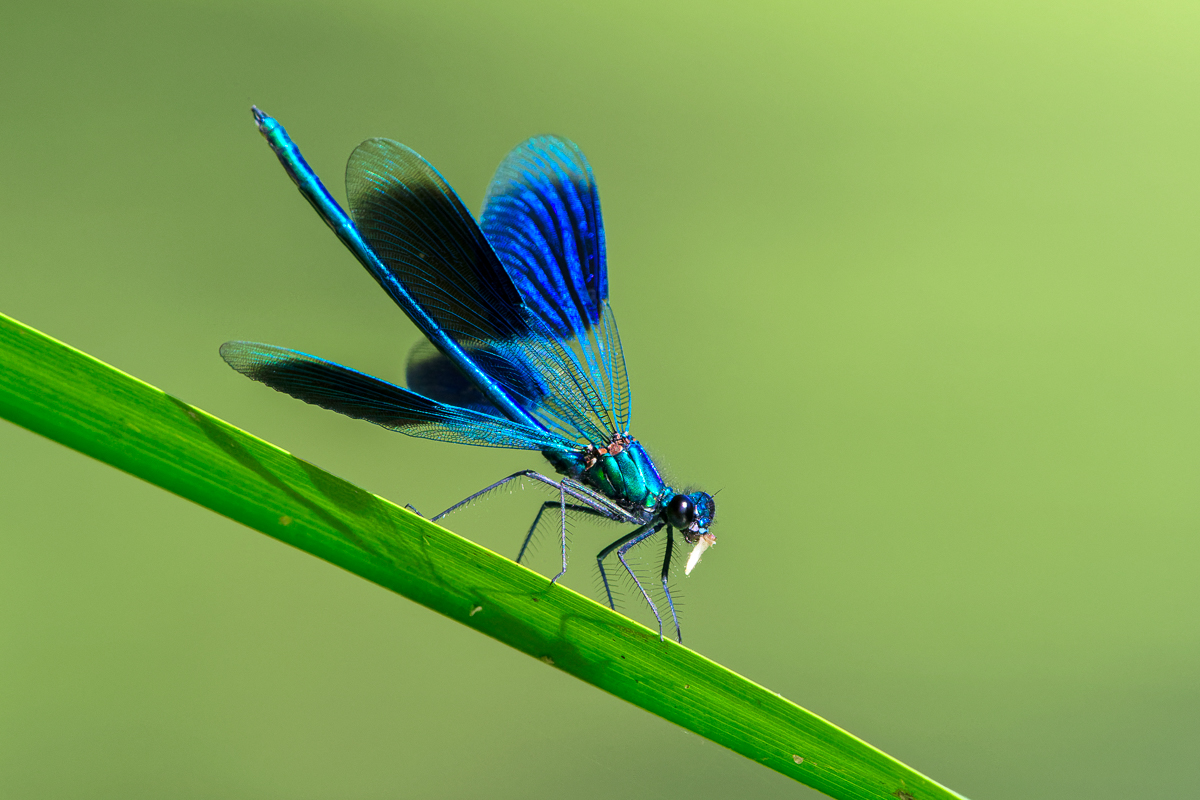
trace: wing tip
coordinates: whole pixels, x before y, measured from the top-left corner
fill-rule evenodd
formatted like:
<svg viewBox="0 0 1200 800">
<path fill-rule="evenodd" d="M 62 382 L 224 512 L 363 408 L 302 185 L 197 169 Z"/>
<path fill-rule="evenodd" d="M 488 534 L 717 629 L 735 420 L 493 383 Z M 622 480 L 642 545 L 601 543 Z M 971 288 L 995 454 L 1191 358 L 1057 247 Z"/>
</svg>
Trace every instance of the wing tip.
<svg viewBox="0 0 1200 800">
<path fill-rule="evenodd" d="M 270 352 L 275 349 L 270 346 L 251 342 L 236 340 L 232 340 L 224 343 L 219 347 L 219 353 L 226 364 L 236 371 L 254 380 L 260 380 L 262 369 L 271 365 L 265 359 L 270 357 Z"/>
</svg>

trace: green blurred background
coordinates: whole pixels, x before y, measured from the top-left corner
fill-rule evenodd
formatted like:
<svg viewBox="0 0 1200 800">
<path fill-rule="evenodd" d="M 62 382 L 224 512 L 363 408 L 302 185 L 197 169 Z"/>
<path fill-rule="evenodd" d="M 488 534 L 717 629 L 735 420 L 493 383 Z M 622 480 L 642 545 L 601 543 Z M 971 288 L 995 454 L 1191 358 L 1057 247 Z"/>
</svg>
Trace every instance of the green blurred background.
<svg viewBox="0 0 1200 800">
<path fill-rule="evenodd" d="M 541 465 L 536 454 L 463 448 L 400 437 L 284 398 L 233 374 L 216 355 L 220 342 L 238 337 L 289 345 L 396 379 L 417 333 L 297 195 L 250 122 L 252 101 L 280 119 L 339 198 L 345 157 L 362 138 L 389 135 L 425 154 L 476 210 L 495 164 L 523 137 L 552 131 L 574 138 L 591 158 L 605 205 L 612 289 L 635 391 L 635 430 L 678 481 L 720 491 L 719 545 L 682 587 L 688 643 L 972 798 L 1189 797 L 1200 782 L 1200 579 L 1200 157 L 1200 5 L 1189 3 L 804 4 L 359 2 L 6 3 L 0 13 L 0 309 L 383 496 L 434 511 L 508 472 Z M 12 425 L 0 422 L 0 796 L 35 797 L 778 797 L 815 793 L 368 583 Z M 515 493 L 453 519 L 450 527 L 510 556 L 540 495 Z M 613 531 L 580 526 L 568 585 L 592 592 L 592 554 Z"/>
</svg>

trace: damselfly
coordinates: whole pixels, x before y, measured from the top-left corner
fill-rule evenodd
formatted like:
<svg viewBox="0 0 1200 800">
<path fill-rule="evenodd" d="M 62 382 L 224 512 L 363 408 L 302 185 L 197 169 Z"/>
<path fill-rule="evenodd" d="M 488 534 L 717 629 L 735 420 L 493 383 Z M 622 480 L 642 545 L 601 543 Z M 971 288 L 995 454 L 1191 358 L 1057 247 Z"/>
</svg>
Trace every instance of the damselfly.
<svg viewBox="0 0 1200 800">
<path fill-rule="evenodd" d="M 530 478 L 554 489 L 559 499 L 543 503 L 517 557 L 520 562 L 545 511 L 559 511 L 562 567 L 554 582 L 567 571 L 567 512 L 578 512 L 636 526 L 596 555 L 609 607 L 616 607 L 604 560 L 614 552 L 654 613 L 662 637 L 664 617 L 626 558 L 628 551 L 666 529 L 666 546 L 660 577 L 678 639 L 683 641 L 668 581 L 676 530 L 694 548 L 685 570 L 690 573 L 702 552 L 713 543 L 714 499 L 704 491 L 679 492 L 668 486 L 639 442 L 629 433 L 630 395 L 621 343 L 609 304 L 604 232 L 594 175 L 578 146 L 554 135 L 535 137 L 517 146 L 502 162 L 488 189 L 482 216 L 478 224 L 442 176 L 414 150 L 388 139 L 367 139 L 351 155 L 347 169 L 348 214 L 335 202 L 277 120 L 254 108 L 254 121 L 290 177 L 326 223 L 429 340 L 413 350 L 407 369 L 408 389 L 294 350 L 248 342 L 227 342 L 220 354 L 236 371 L 301 400 L 413 436 L 472 445 L 540 451 L 562 478 L 558 480 L 527 470 L 510 475 L 433 517 L 434 521 L 510 481 Z"/>
</svg>

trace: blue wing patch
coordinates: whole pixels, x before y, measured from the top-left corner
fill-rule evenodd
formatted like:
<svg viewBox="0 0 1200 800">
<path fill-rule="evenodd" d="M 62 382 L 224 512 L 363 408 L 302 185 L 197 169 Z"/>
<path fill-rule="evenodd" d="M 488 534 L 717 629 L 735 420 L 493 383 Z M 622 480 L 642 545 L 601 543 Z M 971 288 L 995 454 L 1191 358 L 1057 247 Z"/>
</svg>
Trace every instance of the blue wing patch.
<svg viewBox="0 0 1200 800">
<path fill-rule="evenodd" d="M 541 324 L 529 326 L 563 343 L 563 354 L 595 389 L 600 426 L 612 434 L 629 429 L 629 387 L 619 335 L 608 301 L 605 237 L 597 186 L 590 166 L 579 147 L 562 137 L 539 135 L 515 147 L 501 163 L 488 189 L 480 226 L 529 309 Z"/>
</svg>

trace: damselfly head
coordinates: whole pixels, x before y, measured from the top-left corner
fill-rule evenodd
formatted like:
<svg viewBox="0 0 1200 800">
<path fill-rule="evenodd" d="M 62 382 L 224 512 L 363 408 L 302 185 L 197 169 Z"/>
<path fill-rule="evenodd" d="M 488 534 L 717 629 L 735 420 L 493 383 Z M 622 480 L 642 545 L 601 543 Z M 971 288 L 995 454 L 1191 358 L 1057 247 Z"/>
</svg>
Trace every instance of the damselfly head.
<svg viewBox="0 0 1200 800">
<path fill-rule="evenodd" d="M 694 546 L 685 566 L 685 575 L 689 575 L 707 549 L 715 544 L 715 535 L 709 532 L 709 528 L 715 516 L 715 503 L 712 496 L 704 492 L 693 492 L 688 494 L 675 494 L 667 503 L 663 510 L 663 516 L 668 525 L 680 530 L 686 541 Z"/>
<path fill-rule="evenodd" d="M 698 537 L 707 533 L 715 515 L 715 503 L 712 495 L 698 491 L 686 494 L 674 494 L 663 508 L 663 517 L 668 525 L 679 530 L 689 543 L 695 543 Z"/>
</svg>

